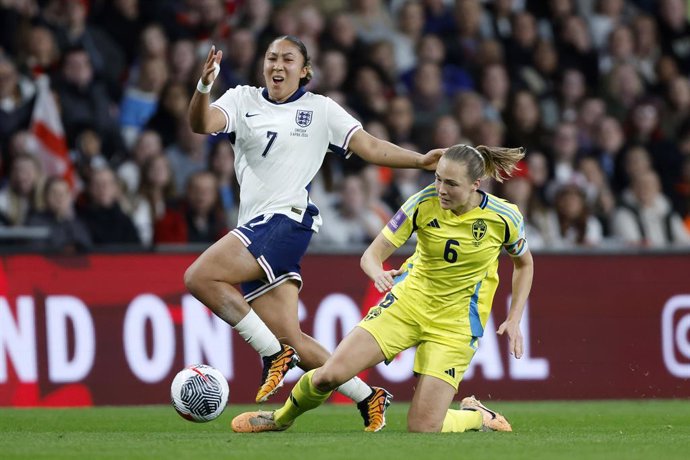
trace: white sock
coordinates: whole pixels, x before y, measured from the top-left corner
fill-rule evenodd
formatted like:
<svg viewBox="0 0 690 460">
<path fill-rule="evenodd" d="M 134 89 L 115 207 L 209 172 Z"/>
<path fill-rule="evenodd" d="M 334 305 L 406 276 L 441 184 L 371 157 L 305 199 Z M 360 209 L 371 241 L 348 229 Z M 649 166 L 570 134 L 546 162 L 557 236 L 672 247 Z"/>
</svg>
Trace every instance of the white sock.
<svg viewBox="0 0 690 460">
<path fill-rule="evenodd" d="M 358 403 L 370 396 L 372 392 L 372 388 L 364 382 L 359 378 L 355 376 L 351 379 L 340 386 L 336 389 L 337 391 L 353 400 Z"/>
<path fill-rule="evenodd" d="M 280 352 L 282 348 L 279 342 L 275 336 L 266 325 L 252 309 L 248 314 L 237 323 L 234 328 L 245 341 L 263 357 L 272 355 Z"/>
</svg>

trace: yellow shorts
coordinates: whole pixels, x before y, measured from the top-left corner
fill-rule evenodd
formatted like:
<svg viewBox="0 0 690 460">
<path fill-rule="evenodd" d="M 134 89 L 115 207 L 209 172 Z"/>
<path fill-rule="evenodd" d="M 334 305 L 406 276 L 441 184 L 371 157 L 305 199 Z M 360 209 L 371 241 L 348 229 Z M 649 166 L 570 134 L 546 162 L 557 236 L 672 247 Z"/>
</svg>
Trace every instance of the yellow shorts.
<svg viewBox="0 0 690 460">
<path fill-rule="evenodd" d="M 478 339 L 467 334 L 465 329 L 454 328 L 451 317 L 447 322 L 432 321 L 402 299 L 398 299 L 389 292 L 380 304 L 371 308 L 366 316 L 358 325 L 372 334 L 389 363 L 398 353 L 417 345 L 413 371 L 418 374 L 432 376 L 447 382 L 457 390 L 460 382 L 477 349 Z"/>
</svg>

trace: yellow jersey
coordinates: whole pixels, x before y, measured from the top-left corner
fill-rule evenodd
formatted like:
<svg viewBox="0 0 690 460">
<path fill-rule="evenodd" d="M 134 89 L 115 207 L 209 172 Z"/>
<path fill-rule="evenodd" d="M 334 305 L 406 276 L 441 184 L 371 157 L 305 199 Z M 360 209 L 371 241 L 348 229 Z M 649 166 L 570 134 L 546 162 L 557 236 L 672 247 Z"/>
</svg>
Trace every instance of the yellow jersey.
<svg viewBox="0 0 690 460">
<path fill-rule="evenodd" d="M 416 306 L 429 321 L 453 324 L 453 329 L 464 328 L 472 337 L 481 337 L 489 315 L 494 295 L 498 285 L 498 258 L 502 248 L 515 257 L 522 255 L 527 249 L 523 218 L 517 206 L 503 199 L 479 190 L 483 197 L 479 206 L 461 215 L 441 208 L 437 192 L 433 184 L 409 198 L 382 231 L 383 236 L 398 248 L 409 239 L 413 232 L 417 232 L 417 243 L 415 252 L 405 263 L 405 273 L 400 276 L 391 292 L 394 297 Z"/>
</svg>

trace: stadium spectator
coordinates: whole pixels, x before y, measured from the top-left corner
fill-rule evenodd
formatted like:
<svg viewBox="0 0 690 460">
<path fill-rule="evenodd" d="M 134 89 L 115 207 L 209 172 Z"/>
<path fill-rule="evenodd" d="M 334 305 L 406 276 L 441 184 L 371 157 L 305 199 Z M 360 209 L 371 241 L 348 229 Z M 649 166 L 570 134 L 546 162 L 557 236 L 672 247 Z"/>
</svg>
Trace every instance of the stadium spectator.
<svg viewBox="0 0 690 460">
<path fill-rule="evenodd" d="M 502 121 L 502 114 L 508 105 L 508 99 L 510 87 L 510 83 L 507 71 L 504 65 L 497 63 L 493 63 L 483 68 L 480 86 L 481 93 L 487 101 L 484 111 L 485 118 L 497 121 Z"/>
<path fill-rule="evenodd" d="M 246 29 L 236 29 L 232 33 L 228 40 L 228 54 L 221 68 L 221 75 L 222 81 L 226 88 L 231 88 L 236 86 L 249 84 L 251 80 L 251 75 L 255 64 L 256 48 L 254 37 L 250 31 Z"/>
<path fill-rule="evenodd" d="M 348 98 L 348 104 L 359 116 L 364 122 L 382 117 L 387 109 L 388 99 L 393 93 L 392 88 L 386 87 L 386 80 L 382 72 L 376 67 L 369 65 L 363 65 L 356 70 L 354 76 L 353 86 Z"/>
<path fill-rule="evenodd" d="M 102 7 L 100 11 L 93 16 L 94 22 L 98 24 L 104 32 L 106 32 L 120 48 L 124 54 L 127 66 L 132 63 L 137 54 L 139 37 L 146 24 L 146 19 L 142 13 L 141 9 L 141 4 L 142 0 L 115 0 L 111 2 L 102 2 Z"/>
<path fill-rule="evenodd" d="M 576 121 L 579 108 L 587 94 L 587 88 L 585 78 L 582 72 L 576 68 L 568 68 L 563 71 L 561 80 L 558 89 L 557 99 L 559 115 L 558 116 L 561 121 L 572 122 Z"/>
<path fill-rule="evenodd" d="M 544 247 L 544 242 L 540 231 L 535 223 L 539 221 L 545 211 L 544 205 L 539 198 L 534 192 L 534 187 L 526 161 L 520 160 L 517 165 L 510 178 L 501 183 L 498 188 L 500 195 L 510 202 L 517 206 L 524 219 L 525 230 L 525 234 L 531 249 L 540 249 Z"/>
<path fill-rule="evenodd" d="M 62 54 L 61 52 L 62 48 L 58 45 L 57 40 L 53 32 L 47 27 L 43 25 L 35 25 L 31 27 L 26 35 L 26 39 L 22 44 L 23 58 L 22 65 L 33 75 L 50 75 L 54 73 L 58 70 Z"/>
<path fill-rule="evenodd" d="M 604 97 L 607 103 L 607 112 L 622 122 L 631 110 L 633 106 L 644 94 L 644 86 L 641 78 L 632 64 L 628 63 L 623 63 L 616 66 L 605 76 L 604 93 Z"/>
<path fill-rule="evenodd" d="M 428 183 L 423 176 L 421 171 L 417 169 L 394 169 L 390 186 L 388 186 L 382 199 L 391 210 L 400 208 L 406 199 Z M 411 150 L 418 150 L 416 146 L 412 144 L 401 143 L 400 146 Z"/>
<path fill-rule="evenodd" d="M 248 2 L 244 2 L 238 16 L 238 25 L 242 28 L 248 29 L 255 38 L 258 35 L 269 26 L 272 9 L 272 2 L 269 0 L 255 0 Z"/>
<path fill-rule="evenodd" d="M 690 19 L 688 19 L 687 3 L 682 0 L 660 0 L 658 3 L 658 17 L 661 43 L 664 54 L 671 55 L 682 71 L 686 76 L 690 71 L 690 47 L 686 46 L 690 38 Z"/>
<path fill-rule="evenodd" d="M 233 148 L 229 140 L 221 139 L 215 143 L 211 149 L 209 156 L 209 163 L 208 170 L 215 175 L 218 188 L 220 203 L 225 219 L 225 225 L 229 228 L 234 228 L 237 224 L 237 220 L 239 209 L 239 185 L 237 181 L 234 165 L 235 156 Z"/>
<path fill-rule="evenodd" d="M 127 148 L 131 148 L 139 134 L 157 110 L 160 95 L 165 84 L 168 79 L 168 69 L 165 60 L 154 58 L 142 61 L 137 83 L 125 88 L 120 107 L 120 119 L 121 135 Z"/>
<path fill-rule="evenodd" d="M 472 91 L 463 91 L 455 95 L 453 103 L 452 113 L 459 122 L 461 133 L 471 139 L 475 136 L 480 124 L 484 118 L 485 104 L 485 100 L 479 93 Z"/>
<path fill-rule="evenodd" d="M 584 76 L 587 87 L 595 88 L 598 84 L 600 71 L 599 68 L 599 58 L 592 44 L 585 22 L 583 18 L 575 15 L 572 15 L 565 18 L 559 28 L 559 33 L 557 39 L 557 47 L 559 55 L 559 62 L 562 68 L 569 68 L 578 69 Z"/>
<path fill-rule="evenodd" d="M 611 236 L 609 217 L 613 212 L 616 205 L 616 201 L 615 196 L 609 185 L 606 177 L 597 158 L 589 156 L 580 159 L 578 163 L 578 173 L 582 175 L 586 181 L 584 185 L 586 193 L 587 201 L 593 215 L 597 218 L 601 225 L 604 238 Z"/>
<path fill-rule="evenodd" d="M 386 92 L 389 97 L 401 88 L 399 81 L 399 71 L 394 56 L 394 44 L 389 40 L 378 40 L 367 45 L 366 62 L 373 67 L 379 72 L 386 87 Z"/>
<path fill-rule="evenodd" d="M 421 38 L 425 22 L 425 15 L 423 6 L 421 1 L 415 0 L 407 0 L 397 12 L 397 31 L 389 38 L 393 48 L 393 53 L 397 71 L 400 75 L 413 68 L 416 64 L 416 56 L 415 51 Z"/>
<path fill-rule="evenodd" d="M 617 63 L 632 63 L 637 67 L 637 62 L 634 55 L 635 49 L 635 42 L 633 34 L 633 30 L 629 25 L 622 24 L 615 27 L 611 33 L 608 39 L 607 53 L 601 56 L 599 67 L 601 73 L 608 73 Z"/>
<path fill-rule="evenodd" d="M 616 118 L 609 116 L 604 116 L 598 124 L 593 146 L 592 155 L 598 158 L 601 167 L 607 178 L 608 182 L 615 191 L 619 192 L 624 186 L 622 162 L 626 139 L 621 124 Z"/>
<path fill-rule="evenodd" d="M 92 126 L 87 124 L 75 128 L 75 132 L 74 147 L 70 150 L 69 155 L 80 180 L 79 189 L 85 184 L 89 182 L 91 175 L 94 170 L 109 166 L 109 162 L 104 155 L 102 147 L 103 141 L 97 130 Z"/>
<path fill-rule="evenodd" d="M 597 133 L 600 124 L 606 113 L 606 107 L 603 99 L 596 97 L 586 97 L 581 103 L 577 113 L 576 124 L 578 132 L 578 142 L 580 150 L 585 153 L 590 154 L 594 152 L 595 148 Z"/>
<path fill-rule="evenodd" d="M 119 98 L 121 89 L 120 84 L 120 79 L 126 67 L 126 57 L 121 47 L 106 33 L 97 25 L 88 21 L 89 2 L 85 0 L 50 0 L 49 3 L 54 3 L 56 16 L 48 22 L 56 31 L 57 39 L 61 49 L 80 48 L 88 54 L 88 60 L 96 78 L 105 82 L 111 98 L 115 99 Z"/>
<path fill-rule="evenodd" d="M 350 65 L 349 72 L 361 65 L 366 46 L 362 38 L 358 35 L 353 16 L 352 14 L 346 11 L 341 11 L 334 14 L 329 21 L 323 37 L 323 41 L 322 45 L 324 49 L 336 49 L 344 53 Z"/>
<path fill-rule="evenodd" d="M 93 245 L 89 232 L 86 226 L 75 214 L 73 199 L 69 184 L 64 179 L 57 177 L 51 177 L 46 182 L 44 189 L 45 212 L 32 212 L 27 218 L 26 225 L 31 226 L 44 227 L 49 229 L 48 239 L 38 240 L 29 244 L 32 249 L 68 254 L 83 252 L 90 250 Z"/>
<path fill-rule="evenodd" d="M 165 154 L 169 158 L 176 184 L 176 189 L 181 190 L 185 190 L 188 179 L 193 173 L 203 171 L 207 169 L 209 151 L 205 136 L 194 132 L 185 118 L 177 121 L 177 131 L 176 142 L 165 149 Z"/>
<path fill-rule="evenodd" d="M 541 114 L 540 107 L 536 98 L 533 94 L 525 90 L 519 90 L 512 94 L 505 114 L 506 122 L 506 145 L 519 145 L 524 147 L 528 152 L 532 150 L 544 150 L 546 139 L 546 134 L 541 125 Z"/>
<path fill-rule="evenodd" d="M 456 119 L 449 115 L 443 115 L 438 118 L 434 124 L 430 146 L 433 148 L 446 148 L 461 143 L 465 140 L 462 135 L 460 126 Z"/>
<path fill-rule="evenodd" d="M 95 247 L 116 244 L 127 244 L 139 246 L 141 242 L 136 229 L 130 217 L 124 213 L 120 204 L 121 191 L 114 172 L 106 167 L 93 171 L 88 184 L 87 195 L 86 199 L 77 210 L 77 215 L 86 225 L 92 238 Z"/>
<path fill-rule="evenodd" d="M 632 180 L 631 189 L 623 196 L 623 200 L 612 217 L 612 224 L 613 234 L 625 244 L 640 247 L 651 247 L 690 246 L 690 235 L 685 228 L 682 219 L 672 208 L 668 200 L 661 192 L 661 184 L 657 174 L 650 170 L 635 176 Z"/>
<path fill-rule="evenodd" d="M 518 73 L 524 68 L 534 66 L 534 49 L 539 38 L 536 19 L 532 14 L 527 11 L 518 11 L 511 15 L 510 20 L 510 35 L 502 40 L 506 44 L 505 51 L 508 68 L 513 75 Z"/>
<path fill-rule="evenodd" d="M 185 243 L 187 239 L 187 227 L 185 219 L 178 202 L 174 179 L 168 158 L 159 152 L 144 161 L 141 172 L 141 181 L 137 195 L 133 198 L 134 205 L 132 217 L 143 245 L 173 243 Z"/>
<path fill-rule="evenodd" d="M 73 140 L 79 127 L 89 125 L 95 129 L 103 140 L 104 153 L 109 160 L 122 150 L 122 141 L 119 134 L 119 127 L 116 120 L 112 115 L 113 103 L 104 84 L 95 79 L 94 72 L 89 55 L 85 49 L 77 47 L 66 50 L 63 56 L 63 61 L 60 74 L 54 82 L 55 88 L 61 108 L 61 116 L 68 138 Z"/>
<path fill-rule="evenodd" d="M 328 92 L 341 89 L 348 75 L 348 64 L 346 55 L 339 50 L 335 49 L 321 51 L 319 67 L 320 73 L 318 80 L 316 89 L 320 94 L 324 94 Z"/>
<path fill-rule="evenodd" d="M 639 14 L 632 19 L 633 34 L 635 41 L 635 55 L 636 67 L 648 85 L 653 86 L 657 81 L 655 66 L 661 55 L 661 48 L 659 40 L 657 24 L 652 16 L 644 14 Z"/>
<path fill-rule="evenodd" d="M 573 178 L 576 167 L 575 163 L 578 155 L 578 149 L 577 128 L 574 123 L 565 122 L 557 125 L 551 144 L 551 159 L 553 163 L 554 177 L 555 181 L 561 183 L 569 182 Z"/>
<path fill-rule="evenodd" d="M 366 183 L 360 175 L 349 175 L 342 182 L 340 196 L 335 213 L 325 215 L 326 221 L 319 233 L 314 238 L 314 243 L 327 247 L 346 248 L 371 243 L 387 220 L 382 218 L 368 206 L 368 197 L 369 193 L 366 187 Z"/>
<path fill-rule="evenodd" d="M 414 136 L 413 130 L 414 118 L 414 113 L 412 103 L 408 97 L 403 95 L 398 95 L 391 99 L 388 105 L 385 121 L 392 142 L 398 144 L 405 142 L 410 142 Z"/>
<path fill-rule="evenodd" d="M 31 79 L 21 74 L 18 70 L 14 61 L 0 52 L 0 148 L 7 148 L 7 142 L 12 134 L 28 125 L 31 117 L 34 97 L 36 93 L 36 88 Z"/>
<path fill-rule="evenodd" d="M 8 220 L 10 225 L 17 226 L 24 225 L 29 213 L 42 211 L 44 207 L 43 196 L 43 178 L 39 161 L 35 156 L 28 153 L 19 153 L 11 159 L 8 182 L 0 191 L 0 213 Z"/>
<path fill-rule="evenodd" d="M 484 15 L 479 0 L 456 0 L 452 13 L 453 23 L 452 30 L 444 34 L 447 52 L 447 58 L 450 63 L 461 66 L 474 74 L 479 70 L 476 65 L 476 57 L 481 41 L 492 33 L 489 19 Z"/>
<path fill-rule="evenodd" d="M 474 88 L 474 83 L 472 77 L 466 70 L 459 66 L 446 62 L 446 51 L 444 43 L 437 35 L 426 35 L 421 37 L 415 50 L 417 57 L 416 61 L 418 65 L 424 62 L 429 62 L 437 65 L 441 67 L 444 92 L 449 96 L 454 96 L 457 92 L 465 90 L 470 90 Z M 400 78 L 409 92 L 414 86 L 414 75 L 416 71 L 416 67 L 402 74 Z"/>
<path fill-rule="evenodd" d="M 418 137 L 414 141 L 423 148 L 429 145 L 430 141 L 430 133 L 437 118 L 450 113 L 451 106 L 445 94 L 443 85 L 441 68 L 437 65 L 426 61 L 418 66 L 415 72 L 413 88 L 410 97 L 413 106 L 415 123 L 414 124 L 414 129 Z"/>
<path fill-rule="evenodd" d="M 386 9 L 383 0 L 354 0 L 352 3 L 352 20 L 358 36 L 365 42 L 370 43 L 382 39 L 386 39 L 392 35 L 394 30 L 393 22 L 390 15 Z"/>
<path fill-rule="evenodd" d="M 582 179 L 580 175 L 572 178 L 570 182 L 558 184 L 554 194 L 553 207 L 536 222 L 543 238 L 546 247 L 557 249 L 573 249 L 579 247 L 595 247 L 601 244 L 603 239 L 603 229 L 601 223 L 592 215 L 587 202 L 586 192 L 578 182 Z"/>
<path fill-rule="evenodd" d="M 678 138 L 681 128 L 690 121 L 690 77 L 684 76 L 677 76 L 670 81 L 665 96 L 665 103 L 662 110 L 660 123 L 664 136 L 669 139 Z"/>
<path fill-rule="evenodd" d="M 168 147 L 176 141 L 178 134 L 178 125 L 185 120 L 186 113 L 189 97 L 189 92 L 184 83 L 171 81 L 166 84 L 162 91 L 157 109 L 145 127 L 159 133 L 164 147 Z"/>
<path fill-rule="evenodd" d="M 187 228 L 187 236 L 186 243 L 203 243 L 207 244 L 214 243 L 227 233 L 226 219 L 219 201 L 218 185 L 216 177 L 208 171 L 199 171 L 190 175 L 188 179 L 183 207 Z"/>
<path fill-rule="evenodd" d="M 168 82 L 176 82 L 192 89 L 196 75 L 195 72 L 197 61 L 195 43 L 191 40 L 183 38 L 171 42 L 168 54 L 169 74 Z M 240 46 L 244 47 L 250 44 L 244 43 Z"/>
<path fill-rule="evenodd" d="M 644 146 L 650 153 L 654 167 L 661 178 L 664 192 L 668 195 L 673 194 L 672 186 L 677 181 L 681 166 L 682 158 L 676 144 L 665 137 L 661 125 L 659 104 L 656 99 L 645 98 L 635 104 L 629 116 L 628 129 L 628 139 L 633 143 Z"/>
<path fill-rule="evenodd" d="M 130 157 L 117 168 L 117 176 L 123 183 L 126 193 L 131 196 L 138 192 L 140 186 L 142 173 L 145 164 L 148 159 L 162 153 L 162 144 L 160 136 L 156 131 L 150 130 L 145 130 L 140 133 L 130 152 Z"/>
<path fill-rule="evenodd" d="M 596 0 L 596 7 L 594 13 L 588 16 L 589 29 L 591 33 L 594 46 L 600 51 L 604 50 L 609 42 L 611 34 L 620 25 L 624 23 L 629 19 L 629 15 L 625 11 L 625 2 L 622 0 Z"/>
</svg>

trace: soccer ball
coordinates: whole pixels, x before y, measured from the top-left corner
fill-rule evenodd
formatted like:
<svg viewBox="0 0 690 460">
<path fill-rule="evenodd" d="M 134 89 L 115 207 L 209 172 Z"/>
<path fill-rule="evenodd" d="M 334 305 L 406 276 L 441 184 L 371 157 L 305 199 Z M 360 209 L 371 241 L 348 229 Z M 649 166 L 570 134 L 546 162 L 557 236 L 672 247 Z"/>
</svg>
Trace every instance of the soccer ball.
<svg viewBox="0 0 690 460">
<path fill-rule="evenodd" d="M 178 414 L 187 420 L 195 422 L 208 422 L 218 417 L 226 407 L 229 395 L 229 389 L 227 381 L 220 371 L 210 366 L 202 364 L 196 364 L 188 367 L 179 372 L 172 381 L 171 390 L 171 402 Z"/>
</svg>

